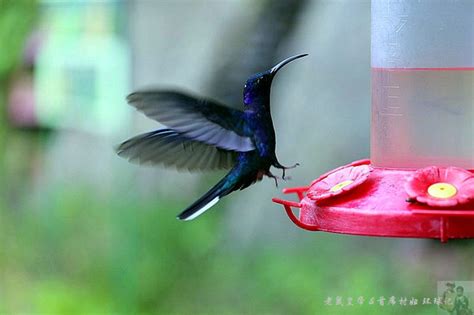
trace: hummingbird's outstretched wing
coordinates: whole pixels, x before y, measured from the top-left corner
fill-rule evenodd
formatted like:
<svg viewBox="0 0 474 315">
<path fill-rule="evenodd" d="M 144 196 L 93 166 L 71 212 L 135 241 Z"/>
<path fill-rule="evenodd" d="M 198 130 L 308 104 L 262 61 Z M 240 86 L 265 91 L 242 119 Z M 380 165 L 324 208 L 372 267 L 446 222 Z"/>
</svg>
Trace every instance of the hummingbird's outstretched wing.
<svg viewBox="0 0 474 315">
<path fill-rule="evenodd" d="M 250 151 L 255 149 L 254 145 L 251 139 L 244 129 L 245 125 L 244 112 L 224 106 L 215 101 L 207 99 L 201 99 L 184 93 L 172 91 L 143 91 L 130 94 L 127 98 L 128 103 L 149 117 L 159 122 L 183 135 L 188 138 L 203 142 L 227 150 L 242 152 Z"/>
<path fill-rule="evenodd" d="M 180 169 L 192 171 L 201 170 L 231 169 L 235 162 L 237 152 L 221 149 L 214 146 L 190 139 L 183 135 L 171 129 L 161 129 L 136 136 L 124 142 L 118 146 L 116 150 L 118 155 L 138 164 L 161 164 L 165 166 L 172 166 Z"/>
</svg>

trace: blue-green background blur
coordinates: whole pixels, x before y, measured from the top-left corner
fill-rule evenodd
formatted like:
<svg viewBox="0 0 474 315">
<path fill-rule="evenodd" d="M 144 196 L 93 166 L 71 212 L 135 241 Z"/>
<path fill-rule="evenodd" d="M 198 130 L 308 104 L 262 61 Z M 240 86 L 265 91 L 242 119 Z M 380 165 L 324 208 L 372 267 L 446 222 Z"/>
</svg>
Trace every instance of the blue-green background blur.
<svg viewBox="0 0 474 315">
<path fill-rule="evenodd" d="M 438 296 L 438 280 L 474 281 L 474 247 L 471 241 L 450 241 L 447 245 L 434 240 L 386 239 L 306 232 L 291 225 L 281 206 L 271 203 L 271 197 L 282 196 L 280 188 L 304 185 L 331 168 L 369 156 L 370 118 L 370 2 L 354 0 L 288 1 L 216 0 L 56 1 L 0 0 L 0 314 L 409 314 L 439 314 L 435 305 L 421 305 L 421 298 Z M 131 136 L 160 126 L 127 107 L 125 96 L 133 90 L 148 87 L 180 87 L 202 95 L 209 95 L 237 106 L 245 78 L 295 53 L 309 53 L 309 57 L 293 62 L 278 74 L 272 88 L 272 110 L 277 136 L 277 152 L 283 164 L 301 163 L 291 174 L 293 179 L 277 188 L 269 178 L 246 190 L 231 195 L 195 222 L 179 222 L 174 216 L 202 194 L 225 173 L 193 174 L 134 165 L 116 156 L 112 147 Z M 418 306 L 392 306 L 368 305 L 369 298 L 412 297 L 420 299 Z M 345 305 L 348 298 L 365 297 L 365 305 L 327 306 L 324 300 L 341 296 Z"/>
</svg>

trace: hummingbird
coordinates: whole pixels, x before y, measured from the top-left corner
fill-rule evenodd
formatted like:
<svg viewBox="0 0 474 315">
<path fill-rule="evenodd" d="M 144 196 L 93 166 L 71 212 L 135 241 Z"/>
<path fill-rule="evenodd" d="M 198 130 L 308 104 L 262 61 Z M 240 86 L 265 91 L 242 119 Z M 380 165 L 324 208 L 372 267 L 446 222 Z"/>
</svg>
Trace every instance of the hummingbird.
<svg viewBox="0 0 474 315">
<path fill-rule="evenodd" d="M 285 59 L 266 71 L 249 76 L 243 89 L 243 110 L 233 109 L 211 99 L 198 97 L 185 92 L 166 90 L 151 90 L 135 92 L 127 96 L 127 102 L 148 117 L 161 123 L 168 128 L 156 130 L 133 137 L 117 146 L 117 154 L 131 162 L 141 164 L 162 165 L 190 171 L 202 171 L 222 169 L 230 169 L 226 176 L 200 198 L 179 214 L 178 219 L 188 221 L 196 218 L 216 204 L 220 199 L 234 191 L 244 189 L 266 176 L 275 180 L 276 186 L 280 178 L 271 173 L 270 168 L 274 167 L 282 170 L 282 180 L 287 179 L 285 170 L 294 168 L 300 164 L 284 166 L 277 159 L 275 150 L 276 138 L 270 110 L 270 92 L 273 79 L 280 69 L 294 60 L 307 56 L 307 54 L 300 54 Z"/>
</svg>

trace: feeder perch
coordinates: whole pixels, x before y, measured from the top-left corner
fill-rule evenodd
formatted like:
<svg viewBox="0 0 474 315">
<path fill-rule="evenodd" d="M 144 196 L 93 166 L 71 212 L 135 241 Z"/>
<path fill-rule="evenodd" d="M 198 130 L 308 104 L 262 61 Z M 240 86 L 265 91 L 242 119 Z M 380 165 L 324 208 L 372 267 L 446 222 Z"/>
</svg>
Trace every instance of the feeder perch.
<svg viewBox="0 0 474 315">
<path fill-rule="evenodd" d="M 474 238 L 474 100 L 473 96 L 474 66 L 472 39 L 474 35 L 474 1 L 433 1 L 429 0 L 411 1 L 372 0 L 372 96 L 371 159 L 357 161 L 323 174 L 308 186 L 284 189 L 282 193 L 298 195 L 298 202 L 273 198 L 274 202 L 282 205 L 291 221 L 304 230 L 371 236 L 424 238 L 438 238 L 443 242 L 458 238 Z"/>
</svg>

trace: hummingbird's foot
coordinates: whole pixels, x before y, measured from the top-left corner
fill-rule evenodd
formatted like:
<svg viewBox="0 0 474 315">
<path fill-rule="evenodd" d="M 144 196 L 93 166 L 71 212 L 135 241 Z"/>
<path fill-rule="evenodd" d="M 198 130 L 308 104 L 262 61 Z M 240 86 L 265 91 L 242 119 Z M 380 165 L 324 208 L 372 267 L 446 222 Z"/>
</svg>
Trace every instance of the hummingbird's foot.
<svg viewBox="0 0 474 315">
<path fill-rule="evenodd" d="M 290 166 L 286 166 L 282 165 L 278 162 L 275 162 L 277 163 L 273 164 L 274 167 L 285 170 L 290 169 L 291 169 L 295 168 L 301 164 L 298 163 L 293 164 L 295 165 Z"/>
<path fill-rule="evenodd" d="M 283 179 L 285 178 L 281 178 L 277 176 L 276 176 L 269 171 L 265 174 L 270 178 L 273 178 L 275 182 L 276 187 L 278 188 L 278 180 Z"/>
<path fill-rule="evenodd" d="M 282 179 L 285 180 L 289 180 L 292 178 L 288 176 L 287 178 L 286 174 L 286 170 L 288 169 L 292 169 L 295 168 L 301 164 L 297 163 L 293 164 L 295 165 L 289 166 L 284 166 L 279 163 L 276 163 L 274 166 L 277 168 L 282 169 Z"/>
<path fill-rule="evenodd" d="M 281 178 L 273 174 L 269 171 L 265 174 L 270 178 L 273 178 L 275 182 L 276 187 L 278 188 L 278 180 L 285 180 L 283 181 L 291 180 L 291 177 L 289 176 L 285 176 L 285 173 L 283 169 L 283 176 Z"/>
<path fill-rule="evenodd" d="M 286 181 L 287 180 L 291 180 L 291 176 L 286 176 L 286 169 L 289 169 L 287 168 L 282 168 L 282 179 Z M 293 166 L 292 168 L 294 168 Z"/>
<path fill-rule="evenodd" d="M 290 166 L 286 167 L 288 166 L 282 166 L 283 169 L 292 169 L 297 167 L 301 164 L 298 163 L 293 164 L 295 165 Z"/>
</svg>

